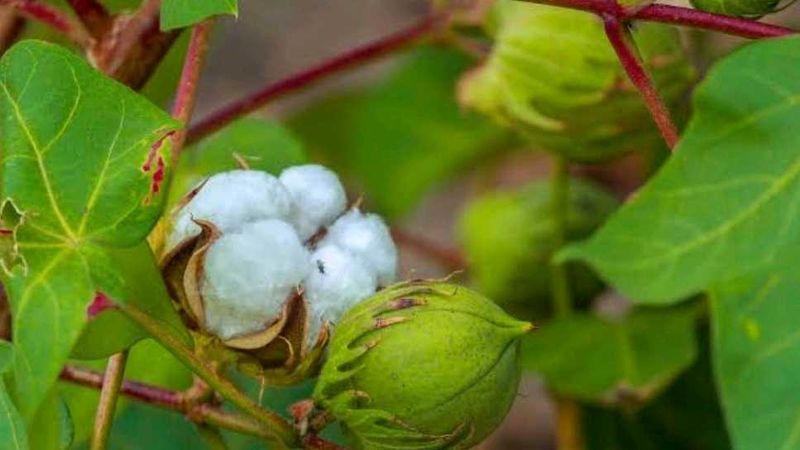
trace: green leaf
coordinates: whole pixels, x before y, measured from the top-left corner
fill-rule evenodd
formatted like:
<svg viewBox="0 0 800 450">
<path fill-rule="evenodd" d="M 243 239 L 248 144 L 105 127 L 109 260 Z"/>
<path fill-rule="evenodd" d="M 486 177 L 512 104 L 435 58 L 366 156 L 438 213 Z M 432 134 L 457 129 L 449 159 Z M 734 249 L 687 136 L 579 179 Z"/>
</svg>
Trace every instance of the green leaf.
<svg viewBox="0 0 800 450">
<path fill-rule="evenodd" d="M 800 417 L 798 411 L 800 396 L 796 381 L 800 376 L 800 335 L 796 320 L 800 313 L 800 278 L 793 265 L 786 265 L 785 270 L 750 275 L 711 289 L 714 344 L 715 369 L 723 407 L 735 447 L 740 450 L 783 450 L 800 449 Z"/>
<path fill-rule="evenodd" d="M 226 14 L 236 16 L 238 12 L 237 0 L 164 0 L 161 5 L 160 26 L 162 30 L 167 30 L 189 26 L 202 21 L 213 16 Z"/>
<path fill-rule="evenodd" d="M 594 316 L 577 314 L 545 324 L 522 343 L 522 364 L 524 368 L 541 374 L 552 389 L 564 395 L 584 400 L 611 402 L 630 400 L 645 400 L 664 387 L 693 362 L 696 356 L 696 346 L 694 334 L 695 312 L 693 308 L 684 307 L 672 309 L 638 309 L 625 318 L 615 321 Z"/>
<path fill-rule="evenodd" d="M 23 417 L 30 423 L 39 404 L 43 402 L 86 321 L 86 309 L 98 291 L 119 302 L 150 300 L 131 296 L 137 292 L 128 279 L 126 262 L 115 257 L 116 250 L 142 243 L 163 209 L 164 196 L 159 181 L 167 169 L 169 140 L 159 147 L 153 145 L 178 125 L 165 113 L 124 86 L 101 75 L 75 55 L 58 46 L 36 41 L 25 41 L 14 46 L 0 61 L 3 162 L 0 189 L 6 211 L 12 206 L 24 215 L 13 236 L 18 254 L 18 263 L 5 278 L 12 310 L 15 352 L 12 394 Z"/>
<path fill-rule="evenodd" d="M 159 271 L 155 263 L 155 259 L 147 243 L 143 242 L 134 247 L 126 248 L 111 248 L 107 250 L 112 260 L 117 261 L 117 270 L 125 274 L 128 297 L 135 300 L 137 304 L 151 316 L 160 318 L 163 325 L 171 327 L 189 343 L 189 338 L 179 317 L 176 313 Z M 71 357 L 79 359 L 92 359 L 105 358 L 130 346 L 149 335 L 133 323 L 119 309 L 107 309 L 96 316 L 92 317 L 72 349 Z"/>
<path fill-rule="evenodd" d="M 640 302 L 672 302 L 707 288 L 715 283 L 781 261 L 783 254 L 797 253 L 800 226 L 797 209 L 800 192 L 800 134 L 796 133 L 794 124 L 800 119 L 800 104 L 796 101 L 800 88 L 800 37 L 755 42 L 738 50 L 715 66 L 695 92 L 694 115 L 675 152 L 655 177 L 588 241 L 567 249 L 561 259 L 582 259 L 587 261 L 622 292 Z"/>
<path fill-rule="evenodd" d="M 29 446 L 24 424 L 20 415 L 11 400 L 8 394 L 5 383 L 0 376 L 0 444 L 4 450 L 27 450 Z M 0 374 L 2 374 L 10 362 L 11 352 L 11 345 L 4 341 L 0 341 Z"/>
<path fill-rule="evenodd" d="M 732 448 L 728 439 L 714 384 L 709 352 L 704 350 L 696 362 L 667 389 L 643 407 L 635 410 L 586 405 L 582 410 L 582 425 L 586 443 L 585 450 L 728 450 Z"/>
<path fill-rule="evenodd" d="M 277 122 L 256 118 L 247 117 L 236 121 L 192 147 L 187 148 L 182 154 L 171 188 L 170 203 L 174 203 L 205 178 L 218 172 L 240 168 L 237 158 L 246 163 L 251 169 L 264 171 L 277 175 L 285 168 L 305 163 L 307 159 L 301 143 L 290 131 Z"/>
<path fill-rule="evenodd" d="M 192 382 L 192 373 L 170 353 L 153 340 L 146 339 L 131 347 L 125 373 L 126 379 L 137 381 L 176 390 L 188 389 Z M 95 389 L 89 389 L 62 381 L 58 386 L 69 407 L 76 431 L 75 444 L 79 449 L 90 438 L 100 392 Z M 123 434 L 126 426 L 120 427 L 119 422 L 120 416 L 126 414 L 129 407 L 136 402 L 121 396 L 118 403 L 116 424 L 112 429 L 113 434 Z M 163 432 L 152 431 L 147 433 L 166 442 L 172 442 L 173 433 L 167 428 L 160 428 Z M 103 371 L 106 360 L 99 360 L 95 362 L 80 361 L 75 364 L 84 367 L 88 367 Z M 125 445 L 112 445 L 108 448 L 133 448 L 132 444 L 139 444 L 138 440 L 129 439 Z M 152 416 L 156 410 L 148 406 L 144 406 L 136 414 Z M 173 412 L 167 411 L 158 418 L 174 417 L 186 422 L 184 418 Z M 195 448 L 176 445 L 171 448 Z M 175 421 L 170 421 L 169 425 L 174 425 Z M 193 432 L 189 425 L 188 430 Z"/>
<path fill-rule="evenodd" d="M 66 450 L 70 448 L 74 437 L 74 425 L 68 408 L 60 394 L 54 391 L 50 391 L 45 400 L 37 411 L 29 428 L 29 436 L 30 448 L 34 450 Z"/>
<path fill-rule="evenodd" d="M 9 341 L 0 340 L 0 376 L 6 372 L 10 369 L 13 362 L 13 346 Z"/>
<path fill-rule="evenodd" d="M 302 113 L 290 122 L 303 140 L 324 153 L 322 159 L 329 159 L 337 168 L 361 183 L 368 200 L 385 215 L 395 217 L 406 213 L 431 189 L 483 157 L 510 143 L 510 134 L 477 115 L 466 112 L 456 103 L 454 85 L 460 75 L 473 61 L 469 58 L 455 51 L 439 48 L 420 48 L 408 54 L 399 69 L 383 82 L 359 95 L 350 94 L 341 99 L 334 99 Z"/>
</svg>

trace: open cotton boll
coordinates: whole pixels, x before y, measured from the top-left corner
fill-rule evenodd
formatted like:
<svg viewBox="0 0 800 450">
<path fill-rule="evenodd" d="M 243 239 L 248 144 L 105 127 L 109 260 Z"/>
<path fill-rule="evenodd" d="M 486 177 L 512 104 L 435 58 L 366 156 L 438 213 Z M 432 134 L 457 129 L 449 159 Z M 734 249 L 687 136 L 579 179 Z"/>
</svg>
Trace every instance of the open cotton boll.
<svg viewBox="0 0 800 450">
<path fill-rule="evenodd" d="M 222 233 L 234 231 L 246 223 L 272 218 L 288 219 L 292 210 L 291 195 L 277 178 L 267 173 L 253 170 L 234 170 L 217 174 L 209 178 L 192 199 L 180 210 L 175 218 L 167 243 L 169 249 L 186 239 L 200 234 L 200 228 L 192 219 L 202 219 L 212 222 Z"/>
<path fill-rule="evenodd" d="M 255 332 L 263 329 L 278 317 L 286 300 L 311 270 L 309 255 L 293 228 L 285 221 L 269 219 L 244 225 L 239 231 L 225 233 L 213 243 L 206 254 L 202 290 L 204 300 L 206 328 L 223 339 Z"/>
<path fill-rule="evenodd" d="M 303 165 L 288 168 L 282 172 L 279 178 L 290 194 L 294 203 L 294 207 L 292 211 L 292 220 L 302 240 L 306 240 L 315 234 L 320 227 L 328 225 L 345 210 L 347 201 L 345 191 L 337 175 L 325 167 L 318 165 Z"/>
<path fill-rule="evenodd" d="M 311 258 L 312 269 L 304 282 L 304 294 L 309 304 L 310 316 L 310 327 L 308 339 L 311 345 L 315 342 L 321 326 L 324 321 L 336 323 L 343 313 L 362 300 L 374 294 L 377 288 L 377 283 L 375 272 L 364 263 L 362 259 L 335 245 L 328 244 L 320 247 L 312 253 Z"/>
<path fill-rule="evenodd" d="M 381 218 L 374 214 L 365 214 L 356 208 L 341 217 L 329 228 L 326 236 L 322 241 L 320 245 L 332 244 L 348 251 L 360 259 L 376 273 L 378 283 L 385 286 L 393 282 L 396 278 L 397 262 L 398 257 L 396 248 L 388 228 Z"/>
</svg>

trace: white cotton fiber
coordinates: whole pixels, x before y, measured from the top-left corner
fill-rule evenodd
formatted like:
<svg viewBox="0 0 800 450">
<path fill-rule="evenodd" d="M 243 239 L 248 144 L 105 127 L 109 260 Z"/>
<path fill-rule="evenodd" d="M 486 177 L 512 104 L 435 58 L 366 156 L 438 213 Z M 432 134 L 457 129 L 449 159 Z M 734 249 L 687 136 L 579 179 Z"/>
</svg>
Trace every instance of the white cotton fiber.
<svg viewBox="0 0 800 450">
<path fill-rule="evenodd" d="M 192 200 L 180 210 L 175 218 L 171 233 L 167 242 L 167 248 L 171 248 L 186 239 L 200 233 L 200 228 L 192 219 L 203 219 L 211 222 L 224 233 L 235 231 L 246 223 L 272 218 L 289 220 L 292 209 L 291 196 L 280 181 L 275 177 L 264 172 L 252 170 L 235 170 L 217 174 L 209 178 Z"/>
<path fill-rule="evenodd" d="M 362 260 L 366 266 L 372 269 L 376 275 L 379 285 L 384 286 L 393 282 L 396 278 L 397 262 L 398 257 L 396 248 L 388 228 L 381 218 L 374 214 L 363 214 L 359 209 L 353 209 L 340 218 L 329 228 L 326 236 L 319 245 L 334 245 L 346 250 Z"/>
<path fill-rule="evenodd" d="M 279 178 L 290 194 L 294 203 L 291 219 L 302 239 L 306 240 L 312 236 L 323 226 L 330 225 L 346 208 L 346 193 L 337 175 L 325 167 L 318 165 L 303 165 L 289 168 L 283 171 Z"/>
<path fill-rule="evenodd" d="M 279 315 L 282 307 L 289 296 L 308 274 L 311 269 L 309 255 L 292 226 L 281 220 L 269 219 L 244 225 L 238 231 L 226 233 L 212 245 L 206 255 L 202 294 L 205 301 L 207 328 L 224 339 L 261 330 Z"/>
<path fill-rule="evenodd" d="M 317 338 L 320 327 L 324 321 L 336 323 L 347 310 L 357 303 L 375 293 L 377 286 L 377 282 L 374 271 L 363 263 L 362 259 L 335 245 L 323 245 L 311 254 L 312 269 L 304 282 L 304 294 L 309 303 L 310 315 L 310 322 L 309 343 L 313 344 Z"/>
</svg>

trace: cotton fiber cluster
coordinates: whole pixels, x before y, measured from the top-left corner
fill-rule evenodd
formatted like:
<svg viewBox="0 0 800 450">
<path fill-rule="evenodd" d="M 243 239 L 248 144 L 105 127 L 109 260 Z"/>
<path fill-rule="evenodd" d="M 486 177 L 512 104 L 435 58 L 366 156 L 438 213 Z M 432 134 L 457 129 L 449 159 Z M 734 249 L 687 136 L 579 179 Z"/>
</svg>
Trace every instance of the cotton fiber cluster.
<svg viewBox="0 0 800 450">
<path fill-rule="evenodd" d="M 218 174 L 209 178 L 175 216 L 168 243 L 169 249 L 200 234 L 202 230 L 195 221 L 209 221 L 220 231 L 220 237 L 213 241 L 206 254 L 201 285 L 205 311 L 205 328 L 223 339 L 247 335 L 264 329 L 279 317 L 287 300 L 296 292 L 302 292 L 309 312 L 308 343 L 314 343 L 324 322 L 335 323 L 347 309 L 394 281 L 397 267 L 397 252 L 386 225 L 378 215 L 362 213 L 357 207 L 346 212 L 347 199 L 344 189 L 335 173 L 319 165 L 304 165 L 285 169 L 278 178 L 260 171 L 238 170 Z"/>
</svg>

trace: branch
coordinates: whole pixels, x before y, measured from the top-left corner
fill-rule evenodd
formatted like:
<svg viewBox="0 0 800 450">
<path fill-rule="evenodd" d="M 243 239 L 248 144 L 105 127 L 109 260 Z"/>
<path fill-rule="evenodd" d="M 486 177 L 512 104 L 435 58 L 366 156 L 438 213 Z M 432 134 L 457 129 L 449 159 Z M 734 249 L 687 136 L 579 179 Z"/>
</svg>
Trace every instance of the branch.
<svg viewBox="0 0 800 450">
<path fill-rule="evenodd" d="M 450 269 L 459 270 L 466 268 L 468 264 L 462 253 L 458 249 L 447 248 L 442 246 L 437 243 L 415 235 L 397 227 L 392 227 L 391 232 L 392 236 L 399 245 L 415 250 Z"/>
<path fill-rule="evenodd" d="M 193 28 L 181 76 L 178 85 L 172 112 L 172 116 L 184 124 L 183 128 L 173 134 L 173 141 L 172 152 L 173 162 L 177 162 L 178 158 L 186 137 L 188 123 L 191 117 L 194 107 L 200 73 L 207 53 L 209 36 L 213 25 L 213 20 L 207 20 L 197 25 Z"/>
<path fill-rule="evenodd" d="M 292 425 L 279 415 L 263 408 L 240 390 L 231 382 L 217 373 L 201 358 L 193 353 L 172 330 L 166 327 L 143 311 L 130 304 L 118 304 L 119 309 L 129 318 L 147 332 L 179 360 L 207 383 L 212 388 L 240 409 L 255 419 L 269 431 L 270 437 L 277 440 L 285 446 L 290 448 L 298 443 L 298 437 Z"/>
<path fill-rule="evenodd" d="M 124 380 L 119 391 L 123 395 L 130 399 L 162 409 L 178 412 L 183 414 L 195 422 L 201 424 L 207 424 L 227 429 L 241 433 L 269 439 L 273 434 L 251 418 L 235 413 L 222 411 L 217 407 L 205 403 L 193 404 L 190 400 L 189 392 L 174 391 L 134 381 Z M 86 387 L 98 389 L 102 387 L 103 381 L 103 374 L 93 370 L 68 365 L 64 367 L 60 376 L 61 380 L 69 382 Z"/>
<path fill-rule="evenodd" d="M 244 97 L 212 113 L 188 130 L 187 142 L 192 143 L 210 134 L 236 119 L 262 107 L 266 104 L 282 96 L 310 85 L 333 74 L 361 65 L 402 49 L 435 32 L 447 20 L 445 15 L 433 15 L 410 27 L 339 55 L 310 68 L 268 85 L 262 89 Z"/>
<path fill-rule="evenodd" d="M 105 7 L 96 0 L 69 0 L 69 4 L 77 16 L 92 36 L 98 39 L 102 37 L 108 30 L 112 24 L 113 19 L 108 12 Z"/>
<path fill-rule="evenodd" d="M 631 36 L 626 24 L 622 23 L 617 17 L 610 14 L 602 14 L 606 34 L 629 78 L 640 92 L 650 112 L 652 117 L 669 148 L 673 150 L 679 139 L 679 135 L 670 113 L 653 84 L 634 47 Z"/>
<path fill-rule="evenodd" d="M 143 86 L 179 35 L 178 31 L 161 32 L 159 28 L 160 6 L 162 0 L 144 0 L 134 14 L 117 16 L 99 44 L 90 48 L 87 57 L 97 69 L 138 91 Z"/>
<path fill-rule="evenodd" d="M 118 397 L 122 383 L 127 359 L 127 351 L 123 351 L 110 357 L 105 374 L 101 382 L 102 386 L 95 419 L 94 430 L 90 446 L 91 450 L 104 450 L 106 449 L 116 407 Z"/>
<path fill-rule="evenodd" d="M 622 21 L 634 19 L 686 26 L 725 33 L 746 38 L 765 38 L 783 36 L 796 33 L 796 31 L 785 27 L 763 23 L 753 20 L 710 13 L 689 8 L 676 6 L 655 4 L 649 5 L 637 10 L 626 10 L 615 2 L 604 0 L 522 0 L 525 1 L 587 11 L 599 14 L 609 14 Z"/>
<path fill-rule="evenodd" d="M 5 53 L 6 50 L 11 47 L 24 29 L 26 21 L 14 8 L 4 5 L 0 5 L 0 54 Z"/>
<path fill-rule="evenodd" d="M 53 6 L 41 2 L 37 0 L 0 0 L 0 5 L 10 6 L 27 18 L 38 21 L 63 34 L 83 48 L 89 47 L 92 43 L 92 39 L 88 32 L 81 24 L 77 23 L 68 15 L 63 11 Z"/>
</svg>

